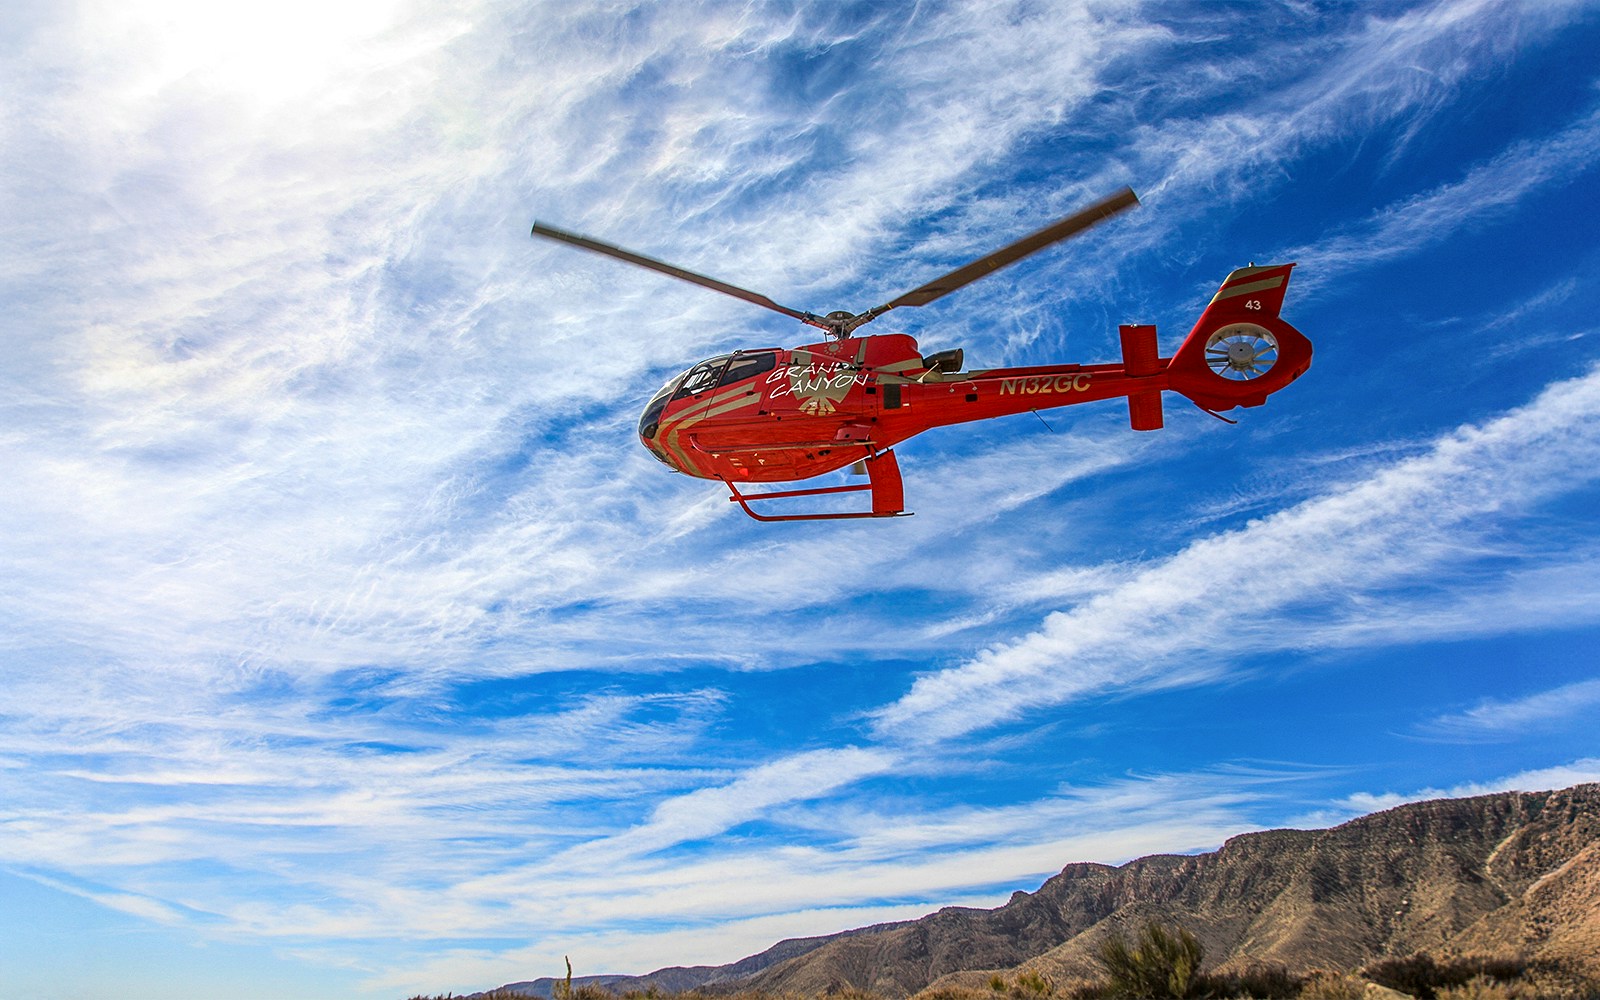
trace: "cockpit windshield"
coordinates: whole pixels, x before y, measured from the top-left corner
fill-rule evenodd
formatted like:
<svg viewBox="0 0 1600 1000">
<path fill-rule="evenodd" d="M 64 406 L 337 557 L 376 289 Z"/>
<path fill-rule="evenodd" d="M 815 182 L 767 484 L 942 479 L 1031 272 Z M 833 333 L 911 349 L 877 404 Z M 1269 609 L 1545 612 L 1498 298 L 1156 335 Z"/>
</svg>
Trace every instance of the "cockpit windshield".
<svg viewBox="0 0 1600 1000">
<path fill-rule="evenodd" d="M 651 398 L 639 422 L 639 434 L 646 440 L 653 439 L 658 429 L 660 418 L 677 387 L 688 372 L 681 373 L 670 380 Z"/>
</svg>

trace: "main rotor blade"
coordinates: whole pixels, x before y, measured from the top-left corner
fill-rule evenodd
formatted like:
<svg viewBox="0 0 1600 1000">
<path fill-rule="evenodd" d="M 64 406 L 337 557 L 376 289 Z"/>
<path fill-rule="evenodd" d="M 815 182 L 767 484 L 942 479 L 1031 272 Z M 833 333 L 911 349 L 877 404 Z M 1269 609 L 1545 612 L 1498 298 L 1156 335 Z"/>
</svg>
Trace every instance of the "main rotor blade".
<svg viewBox="0 0 1600 1000">
<path fill-rule="evenodd" d="M 594 239 L 535 222 L 532 228 L 532 234 L 572 245 L 643 267 L 744 300 L 825 329 L 830 328 L 814 315 L 783 306 L 763 295 Z"/>
<path fill-rule="evenodd" d="M 1099 222 L 1138 204 L 1138 197 L 1127 187 L 1082 210 L 990 254 L 929 282 L 870 312 L 872 317 L 899 306 L 922 306 L 1046 247 L 1080 233 Z"/>
</svg>

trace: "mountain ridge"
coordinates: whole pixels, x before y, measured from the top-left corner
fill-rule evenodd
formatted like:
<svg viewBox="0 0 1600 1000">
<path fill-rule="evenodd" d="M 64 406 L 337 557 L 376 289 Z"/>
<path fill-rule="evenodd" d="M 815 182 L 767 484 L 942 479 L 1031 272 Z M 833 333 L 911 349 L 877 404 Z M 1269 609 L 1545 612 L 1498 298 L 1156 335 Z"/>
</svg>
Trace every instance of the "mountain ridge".
<svg viewBox="0 0 1600 1000">
<path fill-rule="evenodd" d="M 983 985 L 991 974 L 1030 971 L 1068 979 L 1094 975 L 1093 953 L 1104 938 L 1154 920 L 1186 926 L 1204 943 L 1210 968 L 1227 969 L 1268 962 L 1298 973 L 1317 968 L 1349 970 L 1381 958 L 1412 954 L 1512 953 L 1573 963 L 1600 972 L 1600 783 L 1553 791 L 1511 792 L 1403 804 L 1320 830 L 1273 829 L 1236 835 L 1214 851 L 1191 855 L 1150 855 L 1116 866 L 1087 862 L 1070 863 L 1032 892 L 1019 891 L 994 910 L 946 907 L 922 918 L 785 941 L 728 965 L 666 968 L 641 976 L 576 976 L 572 985 L 593 984 L 611 991 L 718 992 L 746 989 L 782 994 L 819 994 L 849 987 L 901 998 L 936 986 Z M 505 990 L 550 998 L 558 981 L 550 978 L 507 984 Z"/>
</svg>

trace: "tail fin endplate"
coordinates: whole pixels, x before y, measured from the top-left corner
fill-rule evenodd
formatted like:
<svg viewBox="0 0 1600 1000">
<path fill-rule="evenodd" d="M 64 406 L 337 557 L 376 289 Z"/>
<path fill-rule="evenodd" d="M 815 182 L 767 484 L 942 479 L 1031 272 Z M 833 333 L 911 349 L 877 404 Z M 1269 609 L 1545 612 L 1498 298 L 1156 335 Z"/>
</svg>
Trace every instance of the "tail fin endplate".
<svg viewBox="0 0 1600 1000">
<path fill-rule="evenodd" d="M 1161 372 L 1162 362 L 1159 356 L 1156 327 L 1147 325 L 1124 325 L 1119 328 L 1124 370 L 1131 377 L 1146 377 Z M 1157 388 L 1131 393 L 1127 396 L 1131 428 L 1138 431 L 1158 430 L 1164 426 L 1161 390 Z"/>
</svg>

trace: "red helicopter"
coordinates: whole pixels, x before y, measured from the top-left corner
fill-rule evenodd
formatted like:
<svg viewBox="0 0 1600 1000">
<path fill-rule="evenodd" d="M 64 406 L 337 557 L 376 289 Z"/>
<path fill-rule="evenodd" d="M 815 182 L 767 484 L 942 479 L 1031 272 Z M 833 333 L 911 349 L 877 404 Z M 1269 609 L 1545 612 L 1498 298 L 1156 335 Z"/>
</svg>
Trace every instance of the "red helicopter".
<svg viewBox="0 0 1600 1000">
<path fill-rule="evenodd" d="M 533 234 L 603 254 L 743 299 L 826 331 L 829 340 L 792 349 L 739 350 L 703 361 L 667 382 L 651 399 L 638 423 L 642 444 L 673 470 L 724 483 L 745 512 L 761 522 L 903 516 L 904 489 L 892 446 L 933 427 L 1126 396 L 1133 430 L 1154 430 L 1163 427 L 1162 390 L 1178 392 L 1209 413 L 1258 405 L 1309 369 L 1311 342 L 1279 316 L 1293 264 L 1238 268 L 1227 277 L 1173 357 L 1160 357 L 1154 325 L 1121 325 L 1121 364 L 1068 364 L 962 371 L 962 349 L 922 355 L 914 338 L 901 334 L 856 337 L 855 330 L 893 308 L 927 304 L 979 278 L 1082 231 L 1139 203 L 1132 189 L 1126 189 L 887 303 L 861 313 L 835 312 L 822 316 L 785 307 L 765 296 L 596 240 L 535 222 Z M 810 497 L 870 490 L 870 511 L 762 515 L 751 503 L 782 498 Z M 867 484 L 741 493 L 740 484 L 807 480 L 852 465 L 869 477 Z"/>
</svg>

